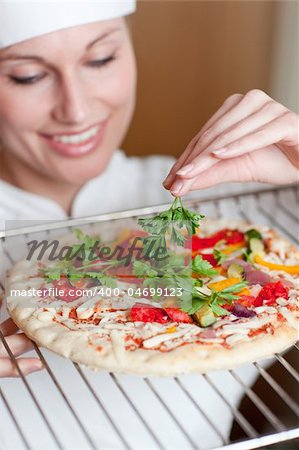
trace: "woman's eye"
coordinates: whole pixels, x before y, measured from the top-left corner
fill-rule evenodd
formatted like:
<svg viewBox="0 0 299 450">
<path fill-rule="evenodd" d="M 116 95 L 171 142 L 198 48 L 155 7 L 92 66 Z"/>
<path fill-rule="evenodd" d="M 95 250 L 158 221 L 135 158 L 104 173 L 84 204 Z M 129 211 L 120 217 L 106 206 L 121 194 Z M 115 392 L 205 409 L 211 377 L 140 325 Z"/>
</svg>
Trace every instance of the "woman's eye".
<svg viewBox="0 0 299 450">
<path fill-rule="evenodd" d="M 113 55 L 110 56 L 102 59 L 90 61 L 89 64 L 92 67 L 100 67 L 104 66 L 108 64 L 117 58 Z"/>
<path fill-rule="evenodd" d="M 24 85 L 31 85 L 36 83 L 41 80 L 45 76 L 42 74 L 40 75 L 36 75 L 28 77 L 22 77 L 12 76 L 12 75 L 9 77 L 12 82 L 17 84 Z M 115 55 L 111 55 L 107 57 L 102 59 L 90 61 L 88 64 L 89 64 L 89 66 L 97 68 L 102 67 L 107 65 L 111 62 L 116 59 Z"/>
<path fill-rule="evenodd" d="M 13 82 L 17 84 L 22 84 L 24 85 L 29 84 L 33 84 L 42 79 L 43 77 L 43 75 L 37 75 L 33 76 L 27 77 L 22 77 L 10 76 L 10 78 Z"/>
</svg>

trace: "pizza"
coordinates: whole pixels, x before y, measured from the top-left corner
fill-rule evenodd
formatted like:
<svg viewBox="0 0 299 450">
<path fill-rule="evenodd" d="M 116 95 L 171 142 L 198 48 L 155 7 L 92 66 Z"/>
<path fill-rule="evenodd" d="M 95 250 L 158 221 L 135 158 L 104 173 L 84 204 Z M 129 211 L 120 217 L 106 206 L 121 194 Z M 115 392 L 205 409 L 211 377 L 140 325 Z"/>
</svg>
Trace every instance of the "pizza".
<svg viewBox="0 0 299 450">
<path fill-rule="evenodd" d="M 6 300 L 9 313 L 14 321 L 27 336 L 38 344 L 91 369 L 127 373 L 145 376 L 150 375 L 168 376 L 189 373 L 204 373 L 212 370 L 231 369 L 243 363 L 250 362 L 284 351 L 298 339 L 298 294 L 299 278 L 298 251 L 291 243 L 266 226 L 229 220 L 203 220 L 200 227 L 184 236 L 183 243 L 164 270 L 165 277 L 158 276 L 159 269 L 141 261 L 131 261 L 120 269 L 97 254 L 91 263 L 77 257 L 66 272 L 67 263 L 49 259 L 49 249 L 41 256 L 19 261 L 9 272 L 6 285 Z M 149 233 L 137 227 L 133 220 L 125 230 L 108 225 L 106 231 L 114 248 L 129 245 L 141 235 L 142 242 L 149 242 Z M 95 237 L 79 231 L 71 249 L 78 250 L 83 239 L 90 253 Z M 181 265 L 188 255 L 192 266 Z M 191 294 L 186 297 L 187 281 L 191 287 Z M 59 244 L 62 249 L 65 242 Z"/>
</svg>

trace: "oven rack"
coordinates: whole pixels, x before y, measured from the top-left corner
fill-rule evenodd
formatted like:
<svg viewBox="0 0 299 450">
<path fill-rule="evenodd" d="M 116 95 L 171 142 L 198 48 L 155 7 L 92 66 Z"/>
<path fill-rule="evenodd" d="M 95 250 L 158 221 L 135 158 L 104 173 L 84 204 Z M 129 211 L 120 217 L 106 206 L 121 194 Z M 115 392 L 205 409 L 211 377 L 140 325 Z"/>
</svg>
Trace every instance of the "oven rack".
<svg viewBox="0 0 299 450">
<path fill-rule="evenodd" d="M 25 377 L 4 336 L 0 331 L 0 339 L 19 374 L 19 379 L 0 379 L 0 450 L 39 449 L 85 450 L 94 449 L 207 449 L 245 450 L 265 448 L 275 444 L 289 450 L 298 448 L 299 428 L 298 360 L 299 344 L 283 354 L 276 354 L 270 363 L 263 360 L 233 370 L 166 378 L 152 377 L 143 378 L 104 372 L 95 373 L 39 347 L 34 342 L 31 354 L 40 358 L 45 367 L 44 371 Z M 232 217 L 272 226 L 294 243 L 298 243 L 297 207 L 299 195 L 298 186 L 275 189 L 261 189 L 255 192 L 244 192 L 187 201 L 186 205 L 200 210 L 210 217 Z M 45 232 L 49 236 L 60 231 L 86 224 L 90 226 L 100 221 L 117 220 L 162 211 L 166 205 L 156 207 L 137 209 L 87 218 L 33 225 L 11 230 L 1 234 L 1 247 L 5 268 L 9 268 L 18 258 L 18 254 L 10 254 L 7 243 L 8 239 L 16 239 L 20 247 L 38 233 Z M 221 420 L 215 416 L 215 408 L 221 412 Z M 230 422 L 234 424 L 232 432 L 228 432 Z M 1 278 L 0 288 L 4 290 L 4 279 Z"/>
</svg>

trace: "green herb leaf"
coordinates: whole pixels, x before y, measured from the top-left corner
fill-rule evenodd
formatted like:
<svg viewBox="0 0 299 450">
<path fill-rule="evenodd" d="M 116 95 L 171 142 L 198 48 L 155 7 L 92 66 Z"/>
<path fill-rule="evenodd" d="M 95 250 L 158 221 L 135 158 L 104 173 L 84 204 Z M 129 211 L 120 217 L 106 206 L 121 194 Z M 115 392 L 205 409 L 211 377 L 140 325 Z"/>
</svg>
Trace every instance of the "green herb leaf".
<svg viewBox="0 0 299 450">
<path fill-rule="evenodd" d="M 93 279 L 97 279 L 101 284 L 101 285 L 112 288 L 117 287 L 117 283 L 115 279 L 100 272 L 95 272 L 91 271 L 89 272 L 85 272 L 84 274 L 84 278 L 85 276 Z"/>
<path fill-rule="evenodd" d="M 156 277 L 158 276 L 158 272 L 155 270 L 153 268 L 149 263 L 144 263 L 146 262 L 136 260 L 133 264 L 133 272 L 135 276 L 140 277 L 149 277 L 151 278 Z"/>
<path fill-rule="evenodd" d="M 47 270 L 43 271 L 44 274 L 46 279 L 49 281 L 52 281 L 60 279 L 63 272 L 59 267 L 54 267 L 52 268 L 48 268 Z"/>
<path fill-rule="evenodd" d="M 243 250 L 242 254 L 243 254 L 245 261 L 251 263 L 251 264 L 253 263 L 252 258 L 252 254 L 250 250 L 246 249 L 247 250 Z"/>
<path fill-rule="evenodd" d="M 197 255 L 193 260 L 192 269 L 193 267 L 193 272 L 194 272 L 207 277 L 212 277 L 216 275 L 218 275 L 218 271 L 215 269 L 213 267 L 208 261 L 204 260 L 203 259 L 201 255 Z"/>
<path fill-rule="evenodd" d="M 178 230 L 182 229 L 185 226 L 189 236 L 192 236 L 195 232 L 199 225 L 200 220 L 204 218 L 204 216 L 195 212 L 188 210 L 184 208 L 180 197 L 176 197 L 170 209 L 152 217 L 139 218 L 138 223 L 145 231 L 149 232 L 152 236 L 143 238 L 143 242 L 148 248 L 149 244 L 149 240 L 155 240 L 159 242 L 159 245 L 154 246 L 154 249 L 161 245 L 162 239 L 166 244 L 165 236 L 167 232 L 171 233 L 171 242 L 180 246 L 184 246 L 186 238 L 183 233 Z M 150 258 L 154 256 L 154 252 L 152 249 Z"/>
<path fill-rule="evenodd" d="M 234 293 L 241 291 L 244 288 L 249 284 L 245 281 L 242 281 L 232 286 L 226 288 L 221 291 L 220 290 L 221 294 Z"/>
<path fill-rule="evenodd" d="M 211 303 L 211 305 L 210 306 L 214 314 L 218 316 L 221 316 L 229 314 L 229 312 L 225 309 L 220 306 L 216 303 Z"/>
<path fill-rule="evenodd" d="M 207 304 L 205 300 L 202 300 L 198 298 L 193 298 L 191 308 L 190 305 L 190 301 L 189 303 L 182 306 L 181 305 L 181 309 L 191 315 L 195 313 L 205 305 Z"/>
<path fill-rule="evenodd" d="M 171 242 L 180 246 L 184 246 L 185 240 L 186 242 L 186 237 L 181 234 L 174 226 L 172 226 L 171 237 Z"/>
<path fill-rule="evenodd" d="M 216 248 L 214 248 L 213 251 L 213 255 L 219 265 L 221 265 L 228 257 L 228 255 L 227 255 L 220 250 Z"/>
<path fill-rule="evenodd" d="M 248 241 L 253 238 L 261 240 L 263 239 L 261 234 L 258 230 L 254 229 L 251 229 L 247 231 L 246 230 L 245 235 Z"/>
</svg>

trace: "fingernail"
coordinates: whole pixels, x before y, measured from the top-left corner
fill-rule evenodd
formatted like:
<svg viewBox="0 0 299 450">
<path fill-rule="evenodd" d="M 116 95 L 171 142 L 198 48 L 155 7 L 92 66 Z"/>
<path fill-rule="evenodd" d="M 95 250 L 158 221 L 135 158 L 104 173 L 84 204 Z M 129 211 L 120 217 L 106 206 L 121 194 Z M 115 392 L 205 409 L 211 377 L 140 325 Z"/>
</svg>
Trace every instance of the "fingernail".
<svg viewBox="0 0 299 450">
<path fill-rule="evenodd" d="M 165 185 L 169 185 L 172 181 L 174 179 L 174 175 L 170 174 L 169 174 L 163 182 L 162 184 L 165 186 Z"/>
<path fill-rule="evenodd" d="M 220 155 L 226 152 L 227 150 L 227 148 L 223 147 L 223 148 L 212 151 L 213 154 L 217 156 L 218 155 Z"/>
<path fill-rule="evenodd" d="M 183 182 L 178 180 L 179 181 L 177 181 L 173 184 L 171 188 L 171 192 L 173 192 L 175 194 L 179 194 L 179 193 L 183 187 Z"/>
<path fill-rule="evenodd" d="M 177 171 L 177 175 L 185 175 L 190 172 L 194 169 L 194 165 L 193 164 L 189 164 L 185 166 Z"/>
</svg>

